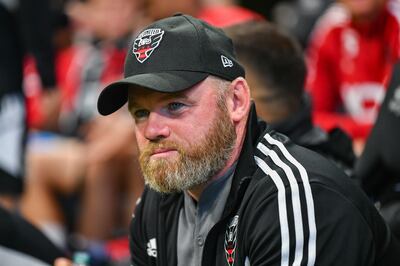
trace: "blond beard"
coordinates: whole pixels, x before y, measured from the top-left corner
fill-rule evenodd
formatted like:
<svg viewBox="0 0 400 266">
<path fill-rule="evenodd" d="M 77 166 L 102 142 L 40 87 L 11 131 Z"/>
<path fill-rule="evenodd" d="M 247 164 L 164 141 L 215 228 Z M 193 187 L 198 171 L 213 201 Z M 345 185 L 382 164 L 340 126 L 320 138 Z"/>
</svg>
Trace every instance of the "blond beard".
<svg viewBox="0 0 400 266">
<path fill-rule="evenodd" d="M 186 149 L 176 142 L 168 141 L 151 142 L 141 153 L 139 159 L 145 182 L 151 188 L 162 193 L 170 193 L 183 191 L 191 189 L 201 184 L 205 184 L 225 166 L 230 157 L 235 144 L 236 136 L 235 128 L 230 120 L 225 106 L 219 106 L 211 127 L 207 134 L 197 143 L 193 143 L 190 148 Z M 164 158 L 154 159 L 150 158 L 153 151 L 160 148 L 166 148 L 175 149 L 178 153 L 177 158 L 173 159 Z"/>
</svg>

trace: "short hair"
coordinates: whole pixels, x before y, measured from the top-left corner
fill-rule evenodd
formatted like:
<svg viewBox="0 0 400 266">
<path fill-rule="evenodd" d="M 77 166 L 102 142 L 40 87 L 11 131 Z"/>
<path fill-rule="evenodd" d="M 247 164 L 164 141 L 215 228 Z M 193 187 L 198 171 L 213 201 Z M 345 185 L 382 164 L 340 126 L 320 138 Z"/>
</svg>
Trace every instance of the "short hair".
<svg viewBox="0 0 400 266">
<path fill-rule="evenodd" d="M 306 74 L 306 65 L 304 59 L 303 52 L 299 43 L 294 39 L 271 24 L 265 21 L 253 21 L 236 25 L 224 29 L 228 36 L 232 39 L 237 55 L 239 61 L 246 67 L 251 68 L 245 70 L 254 72 L 256 76 L 268 89 L 273 91 L 280 95 L 300 100 L 304 90 L 304 85 Z"/>
</svg>

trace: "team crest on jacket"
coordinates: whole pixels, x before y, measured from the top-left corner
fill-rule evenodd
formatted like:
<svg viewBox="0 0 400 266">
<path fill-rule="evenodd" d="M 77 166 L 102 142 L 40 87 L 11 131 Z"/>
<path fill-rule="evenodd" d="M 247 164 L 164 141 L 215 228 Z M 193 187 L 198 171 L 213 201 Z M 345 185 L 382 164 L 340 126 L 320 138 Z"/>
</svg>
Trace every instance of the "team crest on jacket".
<svg viewBox="0 0 400 266">
<path fill-rule="evenodd" d="M 225 240 L 224 245 L 226 256 L 227 262 L 229 266 L 233 266 L 235 261 L 235 256 L 237 236 L 237 228 L 239 216 L 235 215 L 232 219 L 226 231 L 225 236 Z"/>
<path fill-rule="evenodd" d="M 133 52 L 136 57 L 137 60 L 141 63 L 148 59 L 153 52 L 159 45 L 162 39 L 164 32 L 164 31 L 159 28 L 149 28 L 151 29 L 147 29 L 140 33 L 138 37 L 134 40 L 133 47 Z"/>
</svg>

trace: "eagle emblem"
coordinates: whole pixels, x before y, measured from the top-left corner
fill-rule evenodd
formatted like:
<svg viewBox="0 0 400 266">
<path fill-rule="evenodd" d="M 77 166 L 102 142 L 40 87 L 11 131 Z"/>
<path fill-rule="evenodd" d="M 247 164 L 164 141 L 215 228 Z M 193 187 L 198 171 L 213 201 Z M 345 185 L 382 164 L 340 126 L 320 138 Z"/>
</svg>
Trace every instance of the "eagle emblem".
<svg viewBox="0 0 400 266">
<path fill-rule="evenodd" d="M 142 63 L 148 58 L 159 45 L 162 39 L 164 32 L 164 31 L 158 28 L 150 28 L 152 29 L 147 29 L 140 33 L 138 37 L 134 40 L 133 47 L 133 52 L 139 62 Z"/>
<path fill-rule="evenodd" d="M 238 215 L 235 215 L 232 219 L 226 230 L 225 235 L 224 247 L 225 249 L 226 259 L 229 266 L 233 266 L 235 261 L 235 256 L 237 240 L 237 228 L 239 217 Z"/>
</svg>

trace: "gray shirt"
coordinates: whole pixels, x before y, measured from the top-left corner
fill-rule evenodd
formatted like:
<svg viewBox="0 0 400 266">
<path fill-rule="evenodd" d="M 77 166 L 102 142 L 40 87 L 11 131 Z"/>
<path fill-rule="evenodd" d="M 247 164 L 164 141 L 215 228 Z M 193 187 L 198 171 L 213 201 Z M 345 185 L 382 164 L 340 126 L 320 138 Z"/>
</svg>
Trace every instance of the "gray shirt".
<svg viewBox="0 0 400 266">
<path fill-rule="evenodd" d="M 198 203 L 195 202 L 187 192 L 184 192 L 184 204 L 180 212 L 178 224 L 177 248 L 178 266 L 201 265 L 202 253 L 206 237 L 211 229 L 220 219 L 222 215 L 228 195 L 230 191 L 233 175 L 236 164 L 235 164 L 222 176 L 208 185 L 204 190 L 201 195 Z"/>
</svg>

